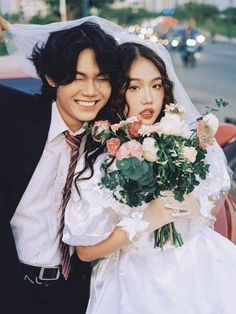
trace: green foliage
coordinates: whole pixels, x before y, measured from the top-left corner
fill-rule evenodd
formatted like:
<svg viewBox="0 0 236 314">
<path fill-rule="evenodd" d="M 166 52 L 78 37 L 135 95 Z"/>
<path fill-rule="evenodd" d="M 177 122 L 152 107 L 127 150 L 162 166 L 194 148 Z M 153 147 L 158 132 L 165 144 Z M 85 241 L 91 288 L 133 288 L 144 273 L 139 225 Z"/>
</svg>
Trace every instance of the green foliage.
<svg viewBox="0 0 236 314">
<path fill-rule="evenodd" d="M 100 10 L 100 16 L 104 18 L 112 20 L 121 25 L 131 25 L 142 22 L 144 20 L 150 18 L 157 17 L 156 13 L 149 12 L 144 9 L 137 9 L 135 10 L 131 8 L 113 9 L 108 6 L 104 6 L 103 10 Z"/>
<path fill-rule="evenodd" d="M 4 43 L 0 43 L 0 56 L 3 56 L 8 54 L 6 47 Z"/>
<path fill-rule="evenodd" d="M 41 15 L 41 13 L 38 13 L 38 14 L 34 16 L 30 19 L 29 23 L 34 24 L 46 24 L 58 21 L 60 20 L 60 16 L 55 14 L 51 14 L 44 16 Z"/>
<path fill-rule="evenodd" d="M 116 165 L 119 170 L 120 170 L 122 175 L 125 176 L 131 180 L 138 181 L 140 185 L 144 186 L 149 184 L 154 181 L 153 180 L 153 169 L 152 164 L 149 164 L 145 161 L 141 161 L 135 157 L 125 158 L 127 159 L 118 160 L 116 161 Z"/>
<path fill-rule="evenodd" d="M 198 4 L 194 2 L 189 2 L 182 6 L 178 6 L 176 9 L 174 16 L 175 17 L 181 20 L 185 20 L 190 18 L 194 18 L 195 19 L 197 23 L 203 23 L 207 19 L 212 18 L 210 19 L 214 19 L 219 15 L 219 11 L 217 7 L 218 6 L 212 5 L 202 4 Z"/>
<path fill-rule="evenodd" d="M 99 9 L 101 11 L 105 4 L 113 3 L 115 1 L 113 0 L 68 0 L 66 1 L 67 11 L 67 18 L 70 20 L 82 17 L 83 16 L 91 14 L 89 12 L 90 8 L 95 7 Z M 59 0 L 45 0 L 48 5 L 49 5 L 51 10 L 51 14 L 54 16 L 60 16 L 59 9 Z"/>
<path fill-rule="evenodd" d="M 236 7 L 232 7 L 228 8 L 222 12 L 223 16 L 223 20 L 224 18 L 225 20 L 234 24 L 236 24 Z"/>
<path fill-rule="evenodd" d="M 208 31 L 213 35 L 216 34 L 220 34 L 229 37 L 229 38 L 236 37 L 236 8 L 229 8 L 221 12 L 215 5 L 201 4 L 194 2 L 190 2 L 186 4 L 177 7 L 175 12 L 174 17 L 181 21 L 189 20 L 187 19 L 191 18 L 195 18 L 197 24 Z"/>
<path fill-rule="evenodd" d="M 215 104 L 212 106 L 205 106 L 205 111 L 203 115 L 205 115 L 212 112 L 216 112 L 220 110 L 221 107 L 223 107 L 223 108 L 229 105 L 229 103 L 221 98 L 219 99 L 215 99 Z"/>
</svg>

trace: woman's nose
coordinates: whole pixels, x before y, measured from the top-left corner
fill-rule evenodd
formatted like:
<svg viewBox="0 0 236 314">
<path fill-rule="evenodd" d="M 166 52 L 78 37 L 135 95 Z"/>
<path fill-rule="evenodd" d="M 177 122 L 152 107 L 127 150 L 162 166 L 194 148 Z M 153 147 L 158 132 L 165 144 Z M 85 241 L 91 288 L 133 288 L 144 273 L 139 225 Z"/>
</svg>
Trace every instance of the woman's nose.
<svg viewBox="0 0 236 314">
<path fill-rule="evenodd" d="M 151 91 L 149 89 L 145 89 L 143 94 L 142 103 L 143 105 L 152 103 L 152 99 L 153 101 Z"/>
</svg>

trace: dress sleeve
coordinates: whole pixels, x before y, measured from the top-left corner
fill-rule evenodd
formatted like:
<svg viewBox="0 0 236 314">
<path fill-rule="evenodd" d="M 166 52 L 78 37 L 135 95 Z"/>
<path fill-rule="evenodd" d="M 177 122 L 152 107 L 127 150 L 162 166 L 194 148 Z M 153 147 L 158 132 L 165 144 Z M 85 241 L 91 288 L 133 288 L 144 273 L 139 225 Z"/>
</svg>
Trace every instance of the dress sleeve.
<svg viewBox="0 0 236 314">
<path fill-rule="evenodd" d="M 108 238 L 115 228 L 118 226 L 124 229 L 130 241 L 136 236 L 136 234 L 146 229 L 149 224 L 142 220 L 145 206 L 141 206 L 132 208 L 115 200 L 110 190 L 99 186 L 103 172 L 101 169 L 101 164 L 106 155 L 104 154 L 99 156 L 94 165 L 94 175 L 88 180 L 80 180 L 77 185 L 80 193 L 80 196 L 73 183 L 71 197 L 68 203 L 65 213 L 65 223 L 62 240 L 66 243 L 73 246 L 83 245 L 87 246 L 96 244 Z M 83 164 L 80 162 L 77 171 L 83 168 Z M 86 178 L 86 174 L 82 176 Z"/>
<path fill-rule="evenodd" d="M 225 192 L 229 190 L 231 186 L 231 181 L 229 173 L 229 169 L 227 165 L 227 161 L 223 151 L 218 144 L 214 144 L 208 148 L 206 158 L 206 162 L 210 164 L 209 173 L 206 180 L 200 180 L 200 184 L 195 188 L 194 193 L 195 197 L 199 200 L 200 204 L 200 210 L 201 214 L 208 222 L 210 224 L 214 223 L 215 217 L 211 214 L 211 210 L 214 205 L 210 199 L 217 201 L 220 197 L 222 192 Z"/>
<path fill-rule="evenodd" d="M 106 205 L 107 203 L 106 198 L 109 196 L 104 195 L 104 191 L 98 185 L 101 177 L 101 173 L 100 169 L 101 163 L 104 158 L 104 155 L 100 155 L 94 165 L 94 174 L 91 179 L 79 181 L 77 185 L 80 193 L 80 196 L 73 182 L 71 197 L 67 205 L 65 213 L 65 223 L 62 240 L 66 243 L 74 246 L 83 245 L 87 246 L 96 244 L 108 238 L 114 229 L 119 220 L 118 216 L 114 210 Z M 79 161 L 79 167 L 83 168 L 83 164 Z M 88 172 L 82 176 L 85 177 L 90 173 Z"/>
</svg>

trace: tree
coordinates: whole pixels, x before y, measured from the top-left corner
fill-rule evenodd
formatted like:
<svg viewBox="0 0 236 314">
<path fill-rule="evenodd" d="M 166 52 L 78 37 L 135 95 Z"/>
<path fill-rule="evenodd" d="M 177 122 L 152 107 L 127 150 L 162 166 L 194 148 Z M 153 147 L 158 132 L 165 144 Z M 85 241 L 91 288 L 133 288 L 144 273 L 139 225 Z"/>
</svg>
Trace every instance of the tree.
<svg viewBox="0 0 236 314">
<path fill-rule="evenodd" d="M 215 19 L 219 16 L 219 10 L 216 5 L 198 4 L 194 2 L 189 2 L 182 6 L 177 7 L 174 16 L 179 19 L 182 20 L 188 19 L 190 18 L 194 18 L 198 24 L 202 24 L 203 23 L 208 19 L 210 18 L 214 20 Z"/>
<path fill-rule="evenodd" d="M 95 7 L 99 9 L 100 10 L 107 4 L 112 3 L 115 1 L 113 0 L 68 0 L 66 1 L 67 9 L 67 17 L 70 21 L 71 20 L 82 17 L 82 16 L 89 15 L 89 12 L 88 12 L 90 8 Z M 59 10 L 59 0 L 45 0 L 46 3 L 50 6 L 51 12 L 53 15 L 58 16 L 60 15 Z"/>
</svg>

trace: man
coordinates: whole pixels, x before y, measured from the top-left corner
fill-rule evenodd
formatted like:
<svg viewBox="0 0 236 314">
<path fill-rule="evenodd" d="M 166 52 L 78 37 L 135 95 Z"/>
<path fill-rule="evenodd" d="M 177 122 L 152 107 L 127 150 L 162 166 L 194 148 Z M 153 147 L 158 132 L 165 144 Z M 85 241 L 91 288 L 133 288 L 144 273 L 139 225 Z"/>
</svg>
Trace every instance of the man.
<svg viewBox="0 0 236 314">
<path fill-rule="evenodd" d="M 14 314 L 16 310 L 21 313 L 85 313 L 89 294 L 90 264 L 80 261 L 74 253 L 71 258 L 65 259 L 66 254 L 61 245 L 61 227 L 63 227 L 63 215 L 70 192 L 69 177 L 73 178 L 72 166 L 83 152 L 86 139 L 83 126 L 86 121 L 92 121 L 98 117 L 102 119 L 107 118 L 111 104 L 112 90 L 115 80 L 118 51 L 116 42 L 112 37 L 103 32 L 99 26 L 88 21 L 78 26 L 52 33 L 43 47 L 35 47 L 32 56 L 32 60 L 43 83 L 42 95 L 29 95 L 0 85 L 0 141 L 2 147 L 0 157 L 0 246 L 1 283 L 2 289 L 1 306 L 7 309 L 5 313 Z M 7 27 L 7 22 L 0 18 L 0 38 Z M 73 150 L 78 143 L 76 158 Z"/>
</svg>

